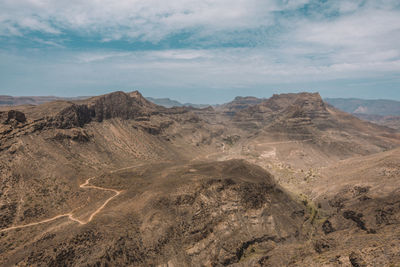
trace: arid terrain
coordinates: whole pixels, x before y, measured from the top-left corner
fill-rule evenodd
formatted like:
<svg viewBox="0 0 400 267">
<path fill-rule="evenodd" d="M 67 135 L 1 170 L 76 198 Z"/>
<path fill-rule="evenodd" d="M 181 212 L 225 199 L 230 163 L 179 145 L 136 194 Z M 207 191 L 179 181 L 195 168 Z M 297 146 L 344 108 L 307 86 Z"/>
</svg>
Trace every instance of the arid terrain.
<svg viewBox="0 0 400 267">
<path fill-rule="evenodd" d="M 136 91 L 131 93 L 117 92 L 85 99 L 57 100 L 37 105 L 0 106 L 0 266 L 308 266 L 400 266 L 400 133 L 395 129 L 364 121 L 325 103 L 317 93 L 282 94 L 266 99 L 239 96 L 231 102 L 214 107 L 197 108 L 184 106 L 168 108 L 153 104 Z"/>
<path fill-rule="evenodd" d="M 339 109 L 352 114 L 358 118 L 395 129 L 400 130 L 400 102 L 393 100 L 366 100 L 350 98 L 351 99 L 335 98 L 329 98 L 324 100 Z"/>
</svg>

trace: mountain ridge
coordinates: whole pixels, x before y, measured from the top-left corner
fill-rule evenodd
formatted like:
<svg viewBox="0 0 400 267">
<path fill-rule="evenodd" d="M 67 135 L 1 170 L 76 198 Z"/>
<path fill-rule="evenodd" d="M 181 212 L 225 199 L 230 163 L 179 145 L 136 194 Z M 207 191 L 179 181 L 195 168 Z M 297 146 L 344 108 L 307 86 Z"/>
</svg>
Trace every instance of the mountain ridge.
<svg viewBox="0 0 400 267">
<path fill-rule="evenodd" d="M 218 266 L 282 266 L 286 265 L 319 266 L 328 264 L 333 258 L 350 265 L 350 258 L 371 259 L 377 254 L 373 245 L 383 237 L 386 243 L 381 246 L 391 256 L 382 260 L 386 264 L 396 260 L 396 246 L 389 245 L 397 239 L 388 233 L 396 228 L 399 219 L 389 211 L 398 211 L 390 199 L 379 199 L 380 191 L 395 200 L 399 196 L 391 190 L 398 184 L 377 178 L 372 187 L 370 180 L 374 177 L 393 179 L 400 172 L 397 159 L 400 143 L 400 135 L 394 130 L 360 120 L 325 103 L 318 93 L 283 94 L 260 100 L 252 97 L 239 97 L 226 105 L 212 108 L 175 107 L 167 108 L 151 103 L 137 91 L 127 93 L 120 91 L 75 101 L 58 100 L 36 106 L 24 105 L 0 109 L 0 238 L 0 265 L 37 266 L 44 263 L 51 266 L 76 265 L 156 265 L 199 266 L 205 263 Z M 346 246 L 339 246 L 343 234 L 350 240 Z M 352 249 L 372 251 L 354 255 Z M 368 234 L 371 242 L 357 242 Z M 364 162 L 377 168 L 365 169 Z M 351 174 L 351 180 L 346 179 L 346 173 Z M 369 179 L 360 180 L 364 173 Z M 379 165 L 371 165 L 375 158 Z M 349 172 L 354 165 L 358 168 Z"/>
</svg>

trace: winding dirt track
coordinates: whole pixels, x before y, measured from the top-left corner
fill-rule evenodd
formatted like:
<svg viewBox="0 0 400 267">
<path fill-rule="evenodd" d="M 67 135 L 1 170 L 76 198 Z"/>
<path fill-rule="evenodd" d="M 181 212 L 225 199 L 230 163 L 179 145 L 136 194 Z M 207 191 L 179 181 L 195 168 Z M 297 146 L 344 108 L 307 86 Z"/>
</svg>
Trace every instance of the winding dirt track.
<svg viewBox="0 0 400 267">
<path fill-rule="evenodd" d="M 114 190 L 116 189 L 106 188 L 100 187 L 92 185 L 89 185 L 90 180 L 91 180 L 97 177 L 89 177 L 84 183 L 79 186 L 81 188 L 88 188 L 114 192 L 116 194 L 111 197 L 105 200 L 105 202 L 97 209 L 92 213 L 87 221 L 83 221 L 78 219 L 73 216 L 73 211 L 72 211 L 68 213 L 58 215 L 54 217 L 37 222 L 33 223 L 26 224 L 24 225 L 14 226 L 7 228 L 1 229 L 0 232 L 10 231 L 11 230 L 24 228 L 37 225 L 47 223 L 56 220 L 60 218 L 67 217 L 69 219 L 82 225 L 86 224 L 93 220 L 94 216 L 98 214 L 111 200 L 119 195 L 123 191 Z M 136 167 L 141 165 L 136 165 L 128 167 L 127 167 L 110 171 L 110 173 L 114 173 L 120 171 Z"/>
</svg>

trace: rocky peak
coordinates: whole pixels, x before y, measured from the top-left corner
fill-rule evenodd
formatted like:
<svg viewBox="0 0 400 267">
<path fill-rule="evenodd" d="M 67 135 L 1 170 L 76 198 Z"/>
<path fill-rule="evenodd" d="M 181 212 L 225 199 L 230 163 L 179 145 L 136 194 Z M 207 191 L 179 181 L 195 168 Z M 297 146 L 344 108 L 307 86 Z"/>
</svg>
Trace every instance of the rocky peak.
<svg viewBox="0 0 400 267">
<path fill-rule="evenodd" d="M 121 91 L 117 91 L 109 94 L 91 98 L 86 101 L 82 104 L 73 103 L 59 112 L 55 117 L 50 119 L 50 124 L 60 128 L 64 128 L 81 127 L 87 123 L 94 121 L 100 122 L 104 120 L 113 118 L 132 119 L 138 117 L 148 116 L 162 111 L 164 108 L 156 105 L 146 100 L 138 91 L 132 92 L 128 94 Z"/>
<path fill-rule="evenodd" d="M 287 111 L 290 113 L 294 111 L 296 116 L 304 116 L 312 119 L 319 118 L 326 118 L 329 114 L 326 108 L 326 106 L 321 97 L 318 93 L 300 93 L 297 97 L 293 104 L 288 107 Z"/>
<path fill-rule="evenodd" d="M 137 100 L 142 102 L 147 101 L 142 95 L 139 91 L 135 90 L 137 91 L 133 91 L 127 94 L 132 98 L 138 99 Z"/>
<path fill-rule="evenodd" d="M 221 109 L 228 115 L 232 115 L 236 114 L 236 113 L 259 104 L 264 100 L 262 99 L 250 96 L 245 97 L 237 96 L 234 100 L 221 106 L 220 109 Z"/>
<path fill-rule="evenodd" d="M 279 111 L 285 109 L 291 105 L 295 100 L 297 98 L 297 94 L 274 94 L 273 96 L 262 103 L 259 105 L 261 105 L 268 108 L 273 111 Z"/>
<path fill-rule="evenodd" d="M 319 94 L 320 93 L 291 93 L 289 94 L 276 94 L 259 104 L 251 106 L 236 113 L 235 120 L 246 125 L 251 122 L 258 127 L 262 127 L 267 126 L 271 129 L 286 132 L 307 132 L 306 128 L 309 126 L 326 127 L 331 123 L 330 116 L 325 104 Z"/>
<path fill-rule="evenodd" d="M 245 96 L 247 97 L 236 97 L 233 102 L 235 104 L 239 107 L 247 107 L 251 105 L 255 105 L 260 103 L 264 100 L 262 99 L 250 96 Z"/>
</svg>

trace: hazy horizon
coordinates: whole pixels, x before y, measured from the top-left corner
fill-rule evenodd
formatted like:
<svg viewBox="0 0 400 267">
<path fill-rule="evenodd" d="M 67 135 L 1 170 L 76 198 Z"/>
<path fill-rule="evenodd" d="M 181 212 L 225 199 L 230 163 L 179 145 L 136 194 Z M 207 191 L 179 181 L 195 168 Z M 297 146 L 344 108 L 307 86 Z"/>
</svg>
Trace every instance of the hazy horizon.
<svg viewBox="0 0 400 267">
<path fill-rule="evenodd" d="M 189 103 L 192 104 L 203 104 L 218 105 L 227 103 L 231 101 L 236 97 L 248 97 L 267 98 L 271 97 L 274 94 L 264 96 L 246 95 L 237 95 L 223 102 L 208 103 L 206 102 L 200 102 L 181 100 L 177 98 L 172 98 L 168 96 L 160 96 L 142 95 L 147 98 L 164 99 L 169 99 L 173 101 L 177 101 L 183 104 Z M 88 98 L 96 95 L 90 95 L 92 96 L 86 95 L 65 96 L 57 95 L 6 95 L 4 94 L 0 96 L 23 97 L 49 97 L 72 98 L 82 98 L 86 97 Z M 367 101 L 372 100 L 376 100 L 395 101 L 399 102 L 400 100 L 385 98 L 373 98 L 351 97 L 325 97 L 322 95 L 320 96 L 324 99 L 350 99 L 365 100 Z M 126 91 L 120 90 L 114 90 L 116 91 L 111 91 L 104 93 L 106 94 L 111 93 L 117 91 L 122 91 L 126 93 L 131 92 L 136 90 Z M 296 92 L 281 92 L 284 93 L 293 93 L 306 92 L 315 93 L 317 92 L 303 91 Z M 141 90 L 137 90 L 141 93 Z"/>
<path fill-rule="evenodd" d="M 173 101 L 177 101 L 183 104 L 187 103 L 194 104 L 204 104 L 217 105 L 227 103 L 231 101 L 236 97 L 251 97 L 264 98 L 268 98 L 272 97 L 273 93 L 269 95 L 258 95 L 260 96 L 252 95 L 237 95 L 225 101 L 221 102 L 197 102 L 189 100 L 179 100 L 179 97 L 175 98 L 168 96 L 155 96 L 143 94 L 142 90 L 138 90 L 145 98 L 165 99 L 169 99 Z M 276 94 L 308 92 L 311 93 L 320 93 L 323 99 L 353 99 L 369 101 L 377 100 L 394 101 L 400 102 L 400 100 L 387 98 L 373 98 L 351 97 L 342 97 L 338 96 L 330 97 L 326 97 L 319 92 L 307 91 L 303 91 L 299 91 L 289 92 L 280 92 Z M 72 98 L 86 98 L 92 97 L 97 95 L 71 95 L 67 96 L 57 95 L 14 95 L 0 94 L 0 96 L 23 97 L 49 97 Z M 137 90 L 130 90 L 126 91 L 122 90 L 111 90 L 101 94 L 106 94 L 111 93 L 117 91 L 122 91 L 128 93 Z"/>
</svg>

